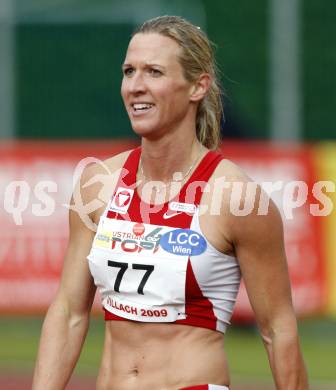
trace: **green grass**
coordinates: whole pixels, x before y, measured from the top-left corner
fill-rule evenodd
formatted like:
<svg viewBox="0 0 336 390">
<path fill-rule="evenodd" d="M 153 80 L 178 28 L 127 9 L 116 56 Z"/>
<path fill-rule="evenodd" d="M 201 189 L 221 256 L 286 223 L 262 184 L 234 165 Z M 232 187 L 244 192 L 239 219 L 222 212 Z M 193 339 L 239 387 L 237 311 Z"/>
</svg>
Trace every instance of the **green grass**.
<svg viewBox="0 0 336 390">
<path fill-rule="evenodd" d="M 33 369 L 42 322 L 42 318 L 27 318 L 18 317 L 14 318 L 0 318 L 0 372 L 25 373 L 30 373 Z M 335 368 L 336 358 L 336 322 L 331 320 L 311 320 L 300 323 L 300 332 L 303 352 L 311 381 L 315 383 L 326 382 L 336 385 L 336 372 Z M 226 350 L 228 354 L 233 382 L 241 382 L 254 380 L 260 382 L 271 382 L 271 375 L 264 349 L 259 336 L 253 328 L 245 328 L 232 326 L 229 330 L 225 339 Z M 78 376 L 84 375 L 95 376 L 99 365 L 103 340 L 104 324 L 102 319 L 93 318 L 88 336 L 78 364 L 76 370 Z"/>
</svg>

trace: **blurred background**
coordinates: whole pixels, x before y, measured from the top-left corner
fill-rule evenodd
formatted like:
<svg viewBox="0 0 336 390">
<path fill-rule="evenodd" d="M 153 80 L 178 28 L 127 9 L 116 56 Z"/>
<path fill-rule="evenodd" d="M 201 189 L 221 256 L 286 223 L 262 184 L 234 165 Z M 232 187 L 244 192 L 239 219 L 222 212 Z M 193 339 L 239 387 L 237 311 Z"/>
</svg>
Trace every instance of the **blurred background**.
<svg viewBox="0 0 336 390">
<path fill-rule="evenodd" d="M 0 329 L 0 389 L 29 389 L 43 316 L 56 290 L 67 238 L 67 211 L 76 165 L 84 157 L 91 156 L 101 159 L 137 145 L 120 97 L 121 67 L 131 33 L 137 25 L 152 17 L 165 14 L 181 15 L 201 27 L 215 44 L 224 96 L 225 116 L 223 123 L 223 153 L 240 165 L 258 182 L 282 180 L 283 186 L 273 197 L 284 217 L 286 247 L 303 349 L 313 389 L 327 390 L 336 388 L 336 211 L 336 128 L 334 117 L 336 105 L 336 3 L 331 0 L 260 0 L 256 2 L 215 0 L 128 0 L 0 0 Z M 232 373 L 232 390 L 273 390 L 270 371 L 243 286 L 232 325 L 225 340 Z M 87 342 L 69 389 L 92 389 L 99 364 L 103 335 L 103 320 L 97 303 Z M 304 202 L 299 199 L 300 188 L 292 185 L 293 181 L 307 183 Z"/>
</svg>

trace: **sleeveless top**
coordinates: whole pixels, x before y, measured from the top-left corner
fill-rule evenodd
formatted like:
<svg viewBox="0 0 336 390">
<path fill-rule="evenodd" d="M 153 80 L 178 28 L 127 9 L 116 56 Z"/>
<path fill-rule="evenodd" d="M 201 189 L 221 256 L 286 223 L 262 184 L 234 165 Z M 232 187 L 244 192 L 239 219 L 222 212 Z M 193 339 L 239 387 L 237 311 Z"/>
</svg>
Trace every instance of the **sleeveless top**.
<svg viewBox="0 0 336 390">
<path fill-rule="evenodd" d="M 180 192 L 175 198 L 163 204 L 153 205 L 142 201 L 136 189 L 136 177 L 141 151 L 140 147 L 131 151 L 126 161 L 112 197 L 100 219 L 95 237 L 88 258 L 91 273 L 100 292 L 106 320 L 130 320 L 134 321 L 184 324 L 216 330 L 224 333 L 231 317 L 241 278 L 239 265 L 235 257 L 221 253 L 209 243 L 201 230 L 199 222 L 199 207 L 202 194 L 212 173 L 223 158 L 220 154 L 210 151 L 206 154 Z"/>
</svg>

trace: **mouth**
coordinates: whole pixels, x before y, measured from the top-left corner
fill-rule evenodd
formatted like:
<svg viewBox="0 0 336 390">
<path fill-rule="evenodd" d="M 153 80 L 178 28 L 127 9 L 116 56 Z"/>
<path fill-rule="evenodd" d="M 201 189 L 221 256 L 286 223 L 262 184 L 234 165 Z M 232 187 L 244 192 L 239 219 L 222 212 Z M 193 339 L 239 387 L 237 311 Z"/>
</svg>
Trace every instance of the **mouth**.
<svg viewBox="0 0 336 390">
<path fill-rule="evenodd" d="M 131 106 L 133 115 L 137 115 L 136 116 L 144 114 L 150 111 L 154 106 L 154 104 L 150 103 L 132 103 Z"/>
</svg>

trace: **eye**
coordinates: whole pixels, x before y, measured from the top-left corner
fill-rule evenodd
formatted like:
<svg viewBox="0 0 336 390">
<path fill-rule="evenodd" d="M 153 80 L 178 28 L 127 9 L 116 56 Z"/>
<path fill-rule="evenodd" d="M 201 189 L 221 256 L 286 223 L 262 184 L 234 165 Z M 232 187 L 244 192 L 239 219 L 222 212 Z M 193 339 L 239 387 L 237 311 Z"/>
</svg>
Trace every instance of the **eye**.
<svg viewBox="0 0 336 390">
<path fill-rule="evenodd" d="M 162 72 L 159 70 L 155 68 L 150 68 L 149 71 L 150 74 L 155 77 L 158 77 L 162 75 Z"/>
<path fill-rule="evenodd" d="M 134 68 L 130 67 L 125 68 L 123 70 L 123 74 L 126 76 L 131 76 L 132 74 L 133 72 L 134 74 Z"/>
</svg>

